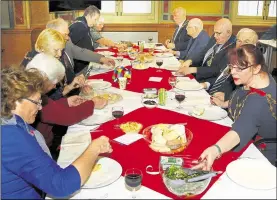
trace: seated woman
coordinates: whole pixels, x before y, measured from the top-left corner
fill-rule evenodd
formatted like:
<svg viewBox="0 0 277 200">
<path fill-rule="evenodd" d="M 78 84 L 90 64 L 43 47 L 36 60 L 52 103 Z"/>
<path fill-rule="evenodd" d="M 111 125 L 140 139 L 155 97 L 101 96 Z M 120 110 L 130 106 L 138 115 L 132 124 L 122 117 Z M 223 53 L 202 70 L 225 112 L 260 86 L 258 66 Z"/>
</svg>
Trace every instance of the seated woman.
<svg viewBox="0 0 277 200">
<path fill-rule="evenodd" d="M 38 37 L 35 45 L 35 49 L 30 52 L 28 52 L 23 61 L 21 64 L 25 67 L 26 67 L 29 62 L 34 58 L 34 56 L 41 52 L 43 52 L 52 56 L 53 56 L 58 59 L 62 59 L 60 60 L 63 62 L 65 61 L 61 58 L 62 54 L 64 54 L 64 50 L 66 42 L 64 39 L 63 35 L 57 31 L 52 29 L 45 29 L 40 33 Z M 56 100 L 66 95 L 68 96 L 70 92 L 71 93 L 75 94 L 79 92 L 77 88 L 84 86 L 85 80 L 85 78 L 83 74 L 76 76 L 75 75 L 74 71 L 71 67 L 67 67 L 67 63 L 63 63 L 66 72 L 66 75 L 63 81 L 59 87 L 55 90 L 53 90 L 51 95 L 49 96 L 54 100 Z"/>
<path fill-rule="evenodd" d="M 45 86 L 44 91 L 46 94 L 43 99 L 43 105 L 39 115 L 38 116 L 36 122 L 32 125 L 42 133 L 46 141 L 47 146 L 51 147 L 53 140 L 53 132 L 52 130 L 54 125 L 60 125 L 69 126 L 77 123 L 93 114 L 94 109 L 102 109 L 108 102 L 104 99 L 97 97 L 92 98 L 92 100 L 87 100 L 83 99 L 79 96 L 73 96 L 66 98 L 61 98 L 55 101 L 54 101 L 46 96 L 51 90 L 55 88 L 57 83 L 64 78 L 65 70 L 62 64 L 57 59 L 52 56 L 48 55 L 44 53 L 40 53 L 35 56 L 27 65 L 26 69 L 38 69 L 44 76 L 44 84 Z"/>
<path fill-rule="evenodd" d="M 29 125 L 34 122 L 36 115 L 41 108 L 41 93 L 44 86 L 42 75 L 36 70 L 27 70 L 6 68 L 1 71 L 1 150 L 1 197 L 4 199 L 42 199 L 38 191 L 41 190 L 44 192 L 56 197 L 65 197 L 70 195 L 80 189 L 90 175 L 96 160 L 99 154 L 112 151 L 108 138 L 103 136 L 92 141 L 82 155 L 78 158 L 70 165 L 64 169 L 60 168 L 52 158 L 41 134 Z"/>
<path fill-rule="evenodd" d="M 223 107 L 228 107 L 229 115 L 234 122 L 230 131 L 223 136 L 216 144 L 208 148 L 201 154 L 200 158 L 205 161 L 198 165 L 197 167 L 203 167 L 206 171 L 210 169 L 215 159 L 219 157 L 222 154 L 233 149 L 237 151 L 241 150 L 254 136 L 258 135 L 264 138 L 276 138 L 276 83 L 272 76 L 267 71 L 264 58 L 259 48 L 258 48 L 251 44 L 246 44 L 232 51 L 231 56 L 231 63 L 229 66 L 231 70 L 231 74 L 236 85 L 240 87 L 233 92 L 228 106 L 226 103 Z"/>
</svg>

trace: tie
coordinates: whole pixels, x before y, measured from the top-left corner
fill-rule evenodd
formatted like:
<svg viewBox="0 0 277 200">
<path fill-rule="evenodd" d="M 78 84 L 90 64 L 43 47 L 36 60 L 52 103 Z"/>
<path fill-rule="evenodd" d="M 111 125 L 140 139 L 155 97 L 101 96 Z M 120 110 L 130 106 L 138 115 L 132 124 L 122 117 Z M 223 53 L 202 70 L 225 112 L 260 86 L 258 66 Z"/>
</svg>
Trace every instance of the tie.
<svg viewBox="0 0 277 200">
<path fill-rule="evenodd" d="M 203 62 L 202 67 L 206 62 L 208 67 L 209 66 L 210 67 L 212 63 L 212 61 L 214 57 L 217 52 L 217 51 L 220 46 L 221 45 L 217 44 L 211 49 L 212 50 L 208 52 L 210 53 L 205 60 L 205 62 Z"/>
<path fill-rule="evenodd" d="M 220 78 L 215 81 L 215 83 L 214 83 L 209 91 L 209 94 L 212 95 L 218 91 L 221 87 L 222 85 L 227 79 L 230 75 L 231 74 L 227 72 L 229 72 L 229 68 L 227 66 L 222 73 L 221 75 L 223 75 Z"/>
</svg>

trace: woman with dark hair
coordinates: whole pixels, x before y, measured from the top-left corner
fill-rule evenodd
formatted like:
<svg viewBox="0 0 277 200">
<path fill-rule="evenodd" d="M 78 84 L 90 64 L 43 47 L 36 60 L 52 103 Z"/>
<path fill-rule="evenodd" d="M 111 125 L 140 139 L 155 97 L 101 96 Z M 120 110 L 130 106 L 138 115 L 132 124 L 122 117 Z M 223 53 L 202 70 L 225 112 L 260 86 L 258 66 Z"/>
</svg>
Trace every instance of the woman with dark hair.
<svg viewBox="0 0 277 200">
<path fill-rule="evenodd" d="M 267 68 L 265 64 L 264 58 L 259 48 L 251 44 L 246 44 L 234 50 L 230 53 L 231 62 L 229 66 L 230 71 L 236 85 L 239 86 L 233 93 L 229 101 L 222 102 L 214 97 L 212 101 L 216 104 L 224 108 L 228 108 L 229 115 L 234 122 L 230 131 L 223 136 L 216 144 L 209 147 L 202 153 L 200 157 L 202 161 L 197 167 L 202 168 L 206 170 L 210 169 L 215 159 L 220 157 L 224 153 L 233 149 L 237 151 L 241 150 L 252 138 L 258 135 L 264 138 L 276 138 L 276 83 L 272 76 L 267 72 Z"/>
<path fill-rule="evenodd" d="M 1 165 L 1 197 L 4 199 L 42 199 L 40 192 L 42 191 L 56 197 L 65 197 L 70 195 L 77 191 L 83 185 L 90 175 L 96 160 L 99 154 L 112 151 L 108 138 L 103 136 L 92 141 L 84 152 L 71 164 L 67 167 L 63 169 L 53 160 L 43 137 L 40 132 L 30 126 L 35 120 L 38 111 L 42 109 L 41 102 L 41 94 L 45 88 L 44 81 L 45 77 L 38 70 L 34 69 L 29 70 L 15 69 L 9 67 L 1 71 Z"/>
</svg>

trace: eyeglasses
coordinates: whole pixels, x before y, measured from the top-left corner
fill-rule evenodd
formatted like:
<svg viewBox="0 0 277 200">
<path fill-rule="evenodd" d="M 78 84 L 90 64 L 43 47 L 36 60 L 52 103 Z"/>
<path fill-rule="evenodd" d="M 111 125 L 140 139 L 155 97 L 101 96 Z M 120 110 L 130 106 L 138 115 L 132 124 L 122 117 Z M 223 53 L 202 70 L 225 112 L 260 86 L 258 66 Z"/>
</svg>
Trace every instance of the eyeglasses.
<svg viewBox="0 0 277 200">
<path fill-rule="evenodd" d="M 255 65 L 250 65 L 246 67 L 238 66 L 239 67 L 234 67 L 234 65 L 233 64 L 229 64 L 228 63 L 227 68 L 228 66 L 230 73 L 232 69 L 234 69 L 238 72 L 242 72 L 244 70 L 253 66 Z"/>
<path fill-rule="evenodd" d="M 39 108 L 42 107 L 42 100 L 36 101 L 33 100 L 28 98 L 21 98 L 27 100 L 28 100 L 28 101 L 33 103 L 37 105 Z"/>
<path fill-rule="evenodd" d="M 214 35 L 220 36 L 222 33 L 223 32 L 214 32 Z"/>
</svg>

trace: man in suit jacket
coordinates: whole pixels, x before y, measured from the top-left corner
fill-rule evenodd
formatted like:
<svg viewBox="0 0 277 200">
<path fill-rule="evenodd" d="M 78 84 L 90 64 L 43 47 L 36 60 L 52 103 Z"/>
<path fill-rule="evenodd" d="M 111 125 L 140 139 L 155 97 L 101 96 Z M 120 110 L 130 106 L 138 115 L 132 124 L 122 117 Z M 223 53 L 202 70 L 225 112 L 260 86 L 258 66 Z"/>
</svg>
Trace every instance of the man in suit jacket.
<svg viewBox="0 0 277 200">
<path fill-rule="evenodd" d="M 191 37 L 188 43 L 186 50 L 182 51 L 172 51 L 173 54 L 178 57 L 182 60 L 189 60 L 189 59 L 193 61 L 193 65 L 196 66 L 201 64 L 201 60 L 199 59 L 199 55 L 204 48 L 205 48 L 208 43 L 210 38 L 206 31 L 204 30 L 203 29 L 203 23 L 200 19 L 196 18 L 192 18 L 189 22 L 186 29 L 187 29 L 187 34 Z"/>
<path fill-rule="evenodd" d="M 82 48 L 84 48 L 92 51 L 94 50 L 92 37 L 90 32 L 90 28 L 94 26 L 97 22 L 100 16 L 100 12 L 98 8 L 94 6 L 90 6 L 85 9 L 84 13 L 85 14 L 81 17 L 76 18 L 75 22 L 69 26 L 70 31 L 69 35 L 73 43 L 74 44 Z M 77 73 L 84 69 L 87 65 L 88 66 L 89 62 L 85 61 L 78 60 L 74 60 L 75 66 L 74 71 L 75 69 L 75 73 Z"/>
<path fill-rule="evenodd" d="M 206 82 L 212 85 L 223 70 L 224 70 L 228 63 L 227 53 L 230 48 L 234 48 L 235 46 L 236 37 L 232 33 L 232 24 L 230 20 L 225 18 L 222 18 L 215 23 L 214 30 L 214 37 L 212 37 L 207 45 L 203 51 L 199 55 L 202 61 L 202 65 L 199 67 L 188 67 L 194 62 L 191 60 L 187 60 L 177 72 L 185 75 L 190 74 L 196 74 L 196 79 L 200 82 Z"/>
<path fill-rule="evenodd" d="M 214 84 L 212 85 L 208 88 L 206 88 L 210 94 L 214 97 L 219 99 L 222 101 L 226 101 L 230 99 L 231 94 L 234 90 L 236 88 L 232 77 L 229 72 L 230 72 L 229 69 L 228 64 L 225 69 L 223 71 L 217 78 Z M 245 44 L 251 44 L 256 45 L 258 41 L 258 37 L 257 33 L 253 30 L 248 28 L 243 28 L 237 33 L 236 48 L 238 48 Z M 226 79 L 223 78 L 225 75 L 227 71 L 228 74 Z M 205 88 L 205 84 L 204 82 L 204 86 Z"/>
<path fill-rule="evenodd" d="M 176 28 L 173 36 L 172 39 L 167 39 L 165 42 L 165 46 L 170 49 L 176 50 L 177 51 L 181 51 L 186 49 L 190 38 L 191 37 L 187 35 L 187 31 L 186 29 L 188 22 L 186 19 L 186 11 L 184 8 L 180 7 L 177 8 L 173 10 L 173 18 L 174 22 L 178 25 Z"/>
</svg>

